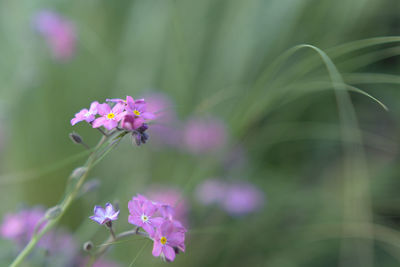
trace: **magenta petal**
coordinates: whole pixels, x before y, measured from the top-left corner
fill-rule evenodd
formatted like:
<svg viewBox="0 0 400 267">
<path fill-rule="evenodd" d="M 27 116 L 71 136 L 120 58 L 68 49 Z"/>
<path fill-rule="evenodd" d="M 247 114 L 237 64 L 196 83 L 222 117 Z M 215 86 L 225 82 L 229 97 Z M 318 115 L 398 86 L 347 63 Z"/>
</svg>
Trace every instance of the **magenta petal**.
<svg viewBox="0 0 400 267">
<path fill-rule="evenodd" d="M 164 236 L 168 236 L 173 232 L 174 228 L 174 227 L 173 223 L 169 221 L 165 221 L 160 227 L 161 234 Z"/>
<path fill-rule="evenodd" d="M 155 241 L 153 246 L 152 255 L 156 257 L 160 256 L 162 250 L 162 246 L 160 242 Z"/>
<path fill-rule="evenodd" d="M 141 117 L 143 117 L 143 119 L 148 120 L 153 120 L 157 117 L 152 113 L 148 112 L 145 112 L 141 114 Z"/>
<path fill-rule="evenodd" d="M 98 111 L 97 110 L 97 106 L 100 104 L 96 101 L 95 101 L 91 103 L 89 111 L 94 115 L 96 115 Z"/>
<path fill-rule="evenodd" d="M 168 261 L 173 261 L 175 258 L 175 252 L 173 248 L 167 245 L 163 247 L 162 250 L 165 256 Z"/>
<path fill-rule="evenodd" d="M 157 210 L 157 206 L 152 203 L 153 202 L 147 201 L 143 204 L 143 209 L 144 213 L 148 215 L 148 216 L 152 216 Z"/>
<path fill-rule="evenodd" d="M 114 120 L 106 119 L 105 120 L 105 121 L 103 125 L 107 130 L 111 130 L 115 128 L 118 124 L 118 122 Z"/>
<path fill-rule="evenodd" d="M 103 116 L 104 116 L 111 112 L 111 109 L 109 105 L 104 103 L 105 104 L 98 104 L 97 107 L 98 113 Z"/>
<path fill-rule="evenodd" d="M 92 124 L 92 127 L 95 128 L 101 127 L 105 122 L 107 119 L 103 117 L 98 117 L 100 118 L 95 119 Z"/>
<path fill-rule="evenodd" d="M 132 215 L 129 215 L 128 220 L 129 223 L 132 224 L 139 226 L 142 226 L 143 224 L 142 219 L 141 221 L 140 217 Z"/>
<path fill-rule="evenodd" d="M 163 222 L 165 222 L 165 219 L 161 217 L 156 217 L 151 219 L 151 223 L 156 227 L 160 227 Z"/>
<path fill-rule="evenodd" d="M 130 96 L 128 96 L 127 95 L 126 100 L 127 105 L 133 106 L 135 103 L 134 99 Z"/>
<path fill-rule="evenodd" d="M 76 118 L 72 118 L 74 119 L 71 119 L 71 124 L 72 126 L 81 121 Z"/>
<path fill-rule="evenodd" d="M 155 230 L 154 232 L 154 227 L 151 225 L 147 223 L 145 223 L 141 226 L 150 236 L 154 236 Z"/>
<path fill-rule="evenodd" d="M 117 103 L 112 109 L 112 112 L 116 114 L 118 114 L 124 111 L 125 107 L 125 105 L 121 103 Z"/>
</svg>

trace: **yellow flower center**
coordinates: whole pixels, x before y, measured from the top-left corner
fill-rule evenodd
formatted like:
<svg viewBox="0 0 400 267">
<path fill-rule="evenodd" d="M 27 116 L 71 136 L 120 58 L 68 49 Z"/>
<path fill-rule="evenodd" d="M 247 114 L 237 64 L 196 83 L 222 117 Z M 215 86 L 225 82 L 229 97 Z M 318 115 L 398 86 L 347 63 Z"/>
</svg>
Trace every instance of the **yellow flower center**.
<svg viewBox="0 0 400 267">
<path fill-rule="evenodd" d="M 136 110 L 133 111 L 134 115 L 139 116 L 141 115 L 140 111 Z"/>
<path fill-rule="evenodd" d="M 162 245 L 165 245 L 167 242 L 167 238 L 165 237 L 161 237 L 160 241 Z"/>
<path fill-rule="evenodd" d="M 115 115 L 114 113 L 110 113 L 107 115 L 107 119 L 112 119 L 116 116 Z"/>
</svg>

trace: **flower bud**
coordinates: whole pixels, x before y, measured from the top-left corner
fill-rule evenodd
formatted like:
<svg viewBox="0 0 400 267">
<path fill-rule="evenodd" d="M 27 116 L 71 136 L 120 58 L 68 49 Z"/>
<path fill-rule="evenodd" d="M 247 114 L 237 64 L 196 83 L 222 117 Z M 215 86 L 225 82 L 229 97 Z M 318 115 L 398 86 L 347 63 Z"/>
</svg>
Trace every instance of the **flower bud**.
<svg viewBox="0 0 400 267">
<path fill-rule="evenodd" d="M 93 243 L 90 241 L 88 241 L 84 243 L 83 246 L 83 250 L 89 252 L 93 247 Z"/>
<path fill-rule="evenodd" d="M 82 137 L 78 134 L 74 132 L 73 132 L 69 134 L 70 139 L 76 144 L 82 144 L 83 142 L 83 141 Z"/>
<path fill-rule="evenodd" d="M 125 130 L 132 131 L 137 129 L 143 125 L 143 119 L 139 117 L 135 117 L 131 115 L 125 115 L 122 120 L 121 123 L 121 127 L 125 129 Z"/>
</svg>

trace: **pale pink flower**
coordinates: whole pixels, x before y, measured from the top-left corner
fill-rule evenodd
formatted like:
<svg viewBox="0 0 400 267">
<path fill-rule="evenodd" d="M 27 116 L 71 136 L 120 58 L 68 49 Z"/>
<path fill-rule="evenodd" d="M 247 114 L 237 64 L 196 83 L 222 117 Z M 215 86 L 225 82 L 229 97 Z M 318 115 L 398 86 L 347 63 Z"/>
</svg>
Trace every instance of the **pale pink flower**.
<svg viewBox="0 0 400 267">
<path fill-rule="evenodd" d="M 95 101 L 91 103 L 89 111 L 88 109 L 83 109 L 79 112 L 75 114 L 75 119 L 74 117 L 71 121 L 71 125 L 75 125 L 77 123 L 81 121 L 85 121 L 89 123 L 95 120 L 95 114 L 96 116 L 98 112 L 97 110 L 97 106 L 100 104 L 96 101 Z"/>
<path fill-rule="evenodd" d="M 107 104 L 100 104 L 97 106 L 98 114 L 102 116 L 94 120 L 92 124 L 93 128 L 97 128 L 101 126 L 103 126 L 108 130 L 114 129 L 114 128 L 118 126 L 118 122 L 122 119 L 125 114 L 124 111 L 125 107 L 122 103 L 117 103 L 111 110 L 111 107 Z"/>
</svg>

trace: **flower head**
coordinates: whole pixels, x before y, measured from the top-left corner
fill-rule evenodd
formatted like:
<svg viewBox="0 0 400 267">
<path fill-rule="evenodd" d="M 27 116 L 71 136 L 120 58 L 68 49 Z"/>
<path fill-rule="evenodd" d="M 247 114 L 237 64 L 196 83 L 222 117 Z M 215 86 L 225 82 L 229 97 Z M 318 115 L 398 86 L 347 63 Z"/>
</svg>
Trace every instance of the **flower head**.
<svg viewBox="0 0 400 267">
<path fill-rule="evenodd" d="M 173 222 L 166 220 L 157 229 L 153 238 L 154 241 L 152 254 L 156 257 L 160 256 L 164 258 L 168 261 L 173 261 L 175 258 L 176 250 L 185 251 L 184 239 L 185 241 L 185 233 L 181 231 L 176 226 Z"/>
<path fill-rule="evenodd" d="M 100 104 L 97 106 L 98 114 L 102 116 L 94 120 L 92 124 L 93 128 L 99 128 L 97 127 L 103 126 L 108 130 L 110 130 L 118 126 L 118 122 L 122 119 L 125 114 L 124 111 L 125 107 L 122 103 L 117 103 L 111 110 L 111 107 L 107 104 Z"/>
<path fill-rule="evenodd" d="M 94 209 L 94 216 L 90 216 L 90 220 L 91 219 L 99 224 L 104 224 L 111 221 L 117 220 L 120 211 L 115 211 L 112 205 L 113 204 L 108 203 L 105 205 L 105 209 L 100 206 L 95 206 Z"/>
<path fill-rule="evenodd" d="M 130 214 L 128 218 L 128 222 L 143 228 L 151 237 L 154 233 L 154 228 L 158 226 L 163 222 L 163 218 L 154 216 L 158 209 L 157 204 L 152 202 L 148 200 L 142 196 L 138 195 L 137 197 L 133 197 L 131 201 L 128 202 L 128 207 Z"/>
<path fill-rule="evenodd" d="M 71 121 L 71 125 L 74 125 L 79 122 L 84 121 L 88 122 L 89 123 L 95 120 L 95 115 L 97 115 L 97 106 L 100 104 L 96 101 L 92 102 L 89 110 L 87 109 L 83 109 L 79 112 L 75 114 L 75 119 L 74 117 Z"/>
<path fill-rule="evenodd" d="M 137 118 L 140 118 L 144 120 L 144 121 L 151 120 L 155 119 L 155 115 L 153 113 L 149 112 L 146 111 L 146 103 L 144 99 L 133 100 L 133 98 L 127 98 L 126 103 L 127 104 L 126 109 L 129 115 L 131 115 Z"/>
</svg>

